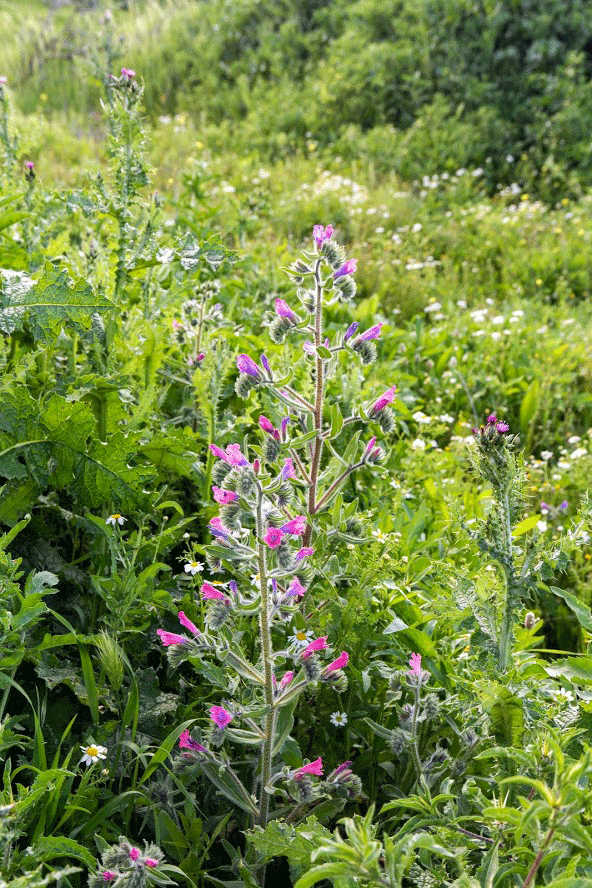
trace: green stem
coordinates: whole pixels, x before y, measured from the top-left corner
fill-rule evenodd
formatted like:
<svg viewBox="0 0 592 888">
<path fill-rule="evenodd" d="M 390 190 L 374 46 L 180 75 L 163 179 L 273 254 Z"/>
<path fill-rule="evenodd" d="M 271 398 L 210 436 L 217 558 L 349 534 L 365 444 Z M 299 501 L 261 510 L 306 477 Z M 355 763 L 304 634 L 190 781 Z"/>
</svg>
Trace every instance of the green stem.
<svg viewBox="0 0 592 888">
<path fill-rule="evenodd" d="M 317 354 L 316 358 L 314 411 L 313 416 L 314 428 L 317 432 L 317 436 L 314 441 L 308 496 L 308 513 L 310 519 L 315 514 L 316 506 L 317 484 L 323 448 L 322 419 L 324 388 L 324 370 L 323 359 Z M 315 279 L 315 344 L 317 348 L 322 345 L 322 299 L 323 293 L 320 272 L 321 260 L 317 260 L 314 271 Z M 309 546 L 312 535 L 312 524 L 309 519 L 303 539 L 303 546 Z"/>
<path fill-rule="evenodd" d="M 499 670 L 503 673 L 507 671 L 508 667 L 513 628 L 513 618 L 516 593 L 516 582 L 513 564 L 513 547 L 509 495 L 509 491 L 507 488 L 500 503 L 502 524 L 505 532 L 506 565 L 504 565 L 506 586 L 506 594 L 500 634 L 498 665 Z"/>
<path fill-rule="evenodd" d="M 530 869 L 523 884 L 522 888 L 530 888 L 534 881 L 537 872 L 542 862 L 546 850 L 555 832 L 555 824 L 553 820 L 540 848 Z"/>
<path fill-rule="evenodd" d="M 423 772 L 419 752 L 417 738 L 417 718 L 419 713 L 420 695 L 420 689 L 418 685 L 414 690 L 415 697 L 411 723 L 412 745 L 412 753 L 415 766 L 417 771 L 418 779 L 421 777 Z"/>
<path fill-rule="evenodd" d="M 263 514 L 262 510 L 263 498 L 262 488 L 258 484 L 256 512 L 256 528 L 259 576 L 261 593 L 260 626 L 260 637 L 265 685 L 265 703 L 271 707 L 265 719 L 265 738 L 262 751 L 261 788 L 259 811 L 259 824 L 263 829 L 266 825 L 269 811 L 269 795 L 266 790 L 271 774 L 275 727 L 275 714 L 273 692 L 272 647 L 267 575 L 266 552 L 265 545 L 262 540 L 263 534 Z"/>
</svg>

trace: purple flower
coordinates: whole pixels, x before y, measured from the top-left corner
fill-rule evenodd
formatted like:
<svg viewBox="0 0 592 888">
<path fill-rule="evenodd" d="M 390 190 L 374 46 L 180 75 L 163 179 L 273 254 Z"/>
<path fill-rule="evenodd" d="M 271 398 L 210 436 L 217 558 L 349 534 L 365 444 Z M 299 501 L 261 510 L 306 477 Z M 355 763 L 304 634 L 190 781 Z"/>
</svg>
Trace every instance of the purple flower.
<svg viewBox="0 0 592 888">
<path fill-rule="evenodd" d="M 143 861 L 145 866 L 150 868 L 154 868 L 158 866 L 158 862 L 159 861 L 154 858 L 147 858 Z"/>
<path fill-rule="evenodd" d="M 294 671 L 287 671 L 282 678 L 280 682 L 280 686 L 282 690 L 288 685 L 290 684 L 294 677 Z"/>
<path fill-rule="evenodd" d="M 258 366 L 250 357 L 245 354 L 238 355 L 236 360 L 239 371 L 255 377 L 260 377 L 260 370 Z"/>
<path fill-rule="evenodd" d="M 296 535 L 301 535 L 306 528 L 307 520 L 305 516 L 298 516 L 280 527 L 284 533 Z"/>
<path fill-rule="evenodd" d="M 356 271 L 357 265 L 357 259 L 349 259 L 336 271 L 334 273 L 334 280 L 347 275 L 352 275 Z"/>
<path fill-rule="evenodd" d="M 130 859 L 135 862 L 139 859 L 140 855 L 140 850 L 136 848 L 131 848 L 131 849 L 129 853 Z"/>
<path fill-rule="evenodd" d="M 232 714 L 220 706 L 212 706 L 209 711 L 210 717 L 211 719 L 218 728 L 222 730 L 231 722 L 233 717 Z"/>
<path fill-rule="evenodd" d="M 106 883 L 110 882 L 117 878 L 117 873 L 114 872 L 109 870 L 105 870 L 102 874 L 103 881 Z"/>
<path fill-rule="evenodd" d="M 376 436 L 373 436 L 368 443 L 365 448 L 363 456 L 366 457 L 370 454 L 375 444 L 376 440 Z"/>
<path fill-rule="evenodd" d="M 214 500 L 221 504 L 225 504 L 236 501 L 239 498 L 237 493 L 232 491 L 223 489 L 213 485 L 212 488 L 214 495 Z"/>
<path fill-rule="evenodd" d="M 33 170 L 35 165 L 33 161 L 27 161 L 25 164 L 26 168 L 29 170 Z"/>
<path fill-rule="evenodd" d="M 370 415 L 374 416 L 381 411 L 387 406 L 390 405 L 395 398 L 396 387 L 394 384 L 390 389 L 386 390 L 378 399 L 371 408 Z"/>
<path fill-rule="evenodd" d="M 242 453 L 238 444 L 231 444 L 227 446 L 225 457 L 227 463 L 232 466 L 241 467 L 249 464 L 248 462 Z"/>
<path fill-rule="evenodd" d="M 260 354 L 260 359 L 261 363 L 269 377 L 273 376 L 272 375 L 269 363 L 264 353 Z"/>
<path fill-rule="evenodd" d="M 487 418 L 486 422 L 490 425 L 498 423 L 497 422 L 497 418 L 495 414 L 490 414 Z"/>
<path fill-rule="evenodd" d="M 190 733 L 188 729 L 185 729 L 181 734 L 179 738 L 179 747 L 182 749 L 190 749 L 195 751 L 202 752 L 206 751 L 205 748 L 190 737 Z"/>
<path fill-rule="evenodd" d="M 285 301 L 281 299 L 277 298 L 275 301 L 275 308 L 276 314 L 280 317 L 285 318 L 289 320 L 293 323 L 296 323 L 296 315 Z"/>
<path fill-rule="evenodd" d="M 509 431 L 509 424 L 504 421 L 500 421 L 496 422 L 496 428 L 499 433 L 502 434 Z"/>
<path fill-rule="evenodd" d="M 279 440 L 279 433 L 268 418 L 262 415 L 261 415 L 258 420 L 260 428 L 269 434 L 275 438 L 273 439 Z"/>
<path fill-rule="evenodd" d="M 422 673 L 422 669 L 421 666 L 422 662 L 422 658 L 421 654 L 417 653 L 413 653 L 409 659 L 409 663 L 410 669 L 408 673 L 410 677 L 420 677 Z"/>
<path fill-rule="evenodd" d="M 561 510 L 566 510 L 568 507 L 568 502 L 567 500 L 563 500 L 558 508 Z"/>
<path fill-rule="evenodd" d="M 282 479 L 286 480 L 297 477 L 294 469 L 293 462 L 292 458 L 285 458 L 284 465 L 281 471 Z"/>
<path fill-rule="evenodd" d="M 330 240 L 334 232 L 333 226 L 329 224 L 326 228 L 321 225 L 315 225 L 313 228 L 313 236 L 317 249 L 320 250 L 324 242 Z"/>
<path fill-rule="evenodd" d="M 295 576 L 289 586 L 287 590 L 287 595 L 291 597 L 301 597 L 306 591 L 306 587 L 304 587 L 297 576 Z"/>
<path fill-rule="evenodd" d="M 355 321 L 348 328 L 344 336 L 344 341 L 346 341 L 352 337 L 356 333 L 359 326 L 359 322 Z"/>
<path fill-rule="evenodd" d="M 302 347 L 306 354 L 310 355 L 314 355 L 316 353 L 316 349 L 315 344 L 309 341 L 305 341 Z"/>
<path fill-rule="evenodd" d="M 171 646 L 190 643 L 187 637 L 174 633 L 169 632 L 161 629 L 157 629 L 156 632 L 163 646 Z"/>
<path fill-rule="evenodd" d="M 133 69 L 125 68 L 127 67 L 122 67 L 121 70 L 121 76 L 125 78 L 129 81 L 130 81 L 135 77 L 136 73 Z"/>
<path fill-rule="evenodd" d="M 334 770 L 329 777 L 334 777 L 349 769 L 349 767 L 352 763 L 352 761 L 345 761 L 334 769 Z"/>
<path fill-rule="evenodd" d="M 297 560 L 301 560 L 312 555 L 315 551 L 313 547 L 303 547 L 297 552 L 295 556 Z"/>
<path fill-rule="evenodd" d="M 285 435 L 286 429 L 289 422 L 289 417 L 284 417 L 281 422 L 281 432 L 283 438 Z"/>
<path fill-rule="evenodd" d="M 377 324 L 367 330 L 357 338 L 360 340 L 368 341 L 378 339 L 380 335 L 383 324 L 382 322 Z"/>
<path fill-rule="evenodd" d="M 550 510 L 551 507 L 546 502 L 542 501 L 541 500 L 540 506 L 540 510 L 542 514 L 548 514 Z"/>
<path fill-rule="evenodd" d="M 267 532 L 263 539 L 268 546 L 273 549 L 278 548 L 282 541 L 284 537 L 284 532 L 279 528 L 270 527 Z"/>
<path fill-rule="evenodd" d="M 312 653 L 317 652 L 323 650 L 327 647 L 327 640 L 328 636 L 324 636 L 314 640 L 305 647 L 300 654 L 300 659 L 308 659 Z"/>
</svg>

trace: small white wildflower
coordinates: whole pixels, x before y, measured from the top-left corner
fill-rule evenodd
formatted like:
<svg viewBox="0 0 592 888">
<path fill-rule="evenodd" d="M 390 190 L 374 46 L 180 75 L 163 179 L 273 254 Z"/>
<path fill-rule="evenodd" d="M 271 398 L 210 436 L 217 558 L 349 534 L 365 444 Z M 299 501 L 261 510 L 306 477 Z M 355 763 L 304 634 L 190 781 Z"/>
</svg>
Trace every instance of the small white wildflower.
<svg viewBox="0 0 592 888">
<path fill-rule="evenodd" d="M 431 422 L 431 418 L 429 417 L 421 411 L 417 411 L 412 414 L 412 418 L 419 424 L 428 424 Z"/>
<path fill-rule="evenodd" d="M 107 748 L 99 745 L 80 746 L 80 748 L 84 754 L 81 760 L 86 766 L 89 766 L 97 761 L 106 759 L 107 755 Z"/>
<path fill-rule="evenodd" d="M 125 517 L 118 513 L 114 513 L 107 518 L 105 524 L 114 526 L 117 525 L 122 526 L 127 520 Z"/>
<path fill-rule="evenodd" d="M 196 561 L 192 561 L 184 564 L 184 569 L 185 573 L 190 574 L 194 576 L 198 573 L 202 572 L 204 568 L 202 563 Z"/>
<path fill-rule="evenodd" d="M 583 456 L 587 455 L 587 450 L 584 448 L 577 448 L 569 455 L 573 459 L 577 459 Z"/>
<path fill-rule="evenodd" d="M 389 539 L 389 534 L 386 533 L 379 529 L 372 531 L 372 536 L 376 538 L 377 542 L 384 543 Z"/>
<path fill-rule="evenodd" d="M 346 712 L 335 712 L 331 714 L 330 719 L 331 722 L 334 726 L 339 727 L 346 725 L 348 720 Z"/>
<path fill-rule="evenodd" d="M 311 630 L 307 630 L 297 629 L 292 634 L 289 639 L 292 644 L 298 647 L 303 648 L 307 646 L 313 639 L 313 633 Z"/>
<path fill-rule="evenodd" d="M 579 443 L 581 439 L 579 435 L 573 435 L 568 438 L 567 444 L 574 444 Z"/>
<path fill-rule="evenodd" d="M 561 687 L 558 691 L 554 692 L 554 696 L 557 702 L 562 703 L 570 703 L 574 701 L 574 694 L 570 691 Z"/>
<path fill-rule="evenodd" d="M 436 301 L 429 303 L 428 305 L 424 307 L 424 312 L 427 313 L 438 311 L 441 309 L 441 303 L 440 303 Z"/>
<path fill-rule="evenodd" d="M 543 533 L 547 531 L 548 525 L 546 521 L 544 520 L 539 520 L 536 525 L 537 530 L 541 533 Z"/>
<path fill-rule="evenodd" d="M 424 440 L 418 438 L 413 441 L 411 445 L 412 450 L 425 450 L 426 446 L 426 444 Z"/>
<path fill-rule="evenodd" d="M 450 424 L 455 422 L 454 417 L 451 416 L 447 414 L 441 414 L 438 418 L 440 422 Z"/>
<path fill-rule="evenodd" d="M 542 450 L 540 455 L 542 460 L 546 462 L 547 461 L 553 458 L 554 455 L 552 451 L 544 450 Z"/>
<path fill-rule="evenodd" d="M 251 585 L 260 590 L 261 586 L 260 576 L 258 572 L 257 574 L 252 574 L 251 577 Z"/>
</svg>

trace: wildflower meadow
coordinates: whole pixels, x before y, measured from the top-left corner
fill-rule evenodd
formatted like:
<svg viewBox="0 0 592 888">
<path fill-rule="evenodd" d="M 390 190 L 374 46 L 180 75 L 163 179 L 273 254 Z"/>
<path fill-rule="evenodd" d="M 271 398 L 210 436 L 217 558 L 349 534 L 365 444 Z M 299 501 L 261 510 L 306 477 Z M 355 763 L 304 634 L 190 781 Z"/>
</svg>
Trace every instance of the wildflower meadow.
<svg viewBox="0 0 592 888">
<path fill-rule="evenodd" d="M 559 16 L 552 0 L 476 5 L 435 0 L 379 0 L 50 2 L 5 0 L 0 10 L 0 419 L 0 888 L 187 886 L 191 888 L 592 888 L 592 508 L 587 494 L 592 467 L 592 215 L 588 123 L 592 124 L 586 4 L 570 0 Z"/>
</svg>

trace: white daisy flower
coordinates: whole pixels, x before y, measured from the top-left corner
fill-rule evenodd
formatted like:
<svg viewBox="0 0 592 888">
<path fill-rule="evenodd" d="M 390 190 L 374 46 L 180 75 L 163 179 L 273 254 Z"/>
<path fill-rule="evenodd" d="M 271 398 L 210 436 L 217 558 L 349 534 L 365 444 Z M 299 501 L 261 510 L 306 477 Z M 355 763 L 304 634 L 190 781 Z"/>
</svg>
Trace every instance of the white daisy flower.
<svg viewBox="0 0 592 888">
<path fill-rule="evenodd" d="M 107 518 L 105 524 L 115 526 L 117 525 L 122 526 L 127 520 L 125 517 L 118 513 L 114 513 Z"/>
<path fill-rule="evenodd" d="M 386 533 L 379 529 L 372 531 L 372 536 L 376 538 L 377 542 L 384 543 L 389 539 L 389 534 Z"/>
<path fill-rule="evenodd" d="M 185 573 L 190 574 L 194 576 L 198 573 L 202 572 L 204 568 L 202 563 L 194 560 L 189 562 L 184 565 L 184 569 Z"/>
<path fill-rule="evenodd" d="M 331 714 L 330 719 L 331 722 L 334 726 L 339 727 L 346 725 L 348 720 L 345 712 L 335 712 Z"/>
<path fill-rule="evenodd" d="M 295 646 L 303 648 L 307 646 L 313 639 L 313 632 L 310 630 L 296 629 L 290 637 L 290 642 Z"/>
<path fill-rule="evenodd" d="M 574 695 L 571 691 L 561 688 L 553 694 L 558 703 L 570 703 L 574 701 Z"/>
<path fill-rule="evenodd" d="M 100 760 L 106 759 L 107 753 L 107 748 L 99 745 L 80 746 L 80 748 L 84 754 L 81 760 L 86 766 L 90 766 Z"/>
</svg>

